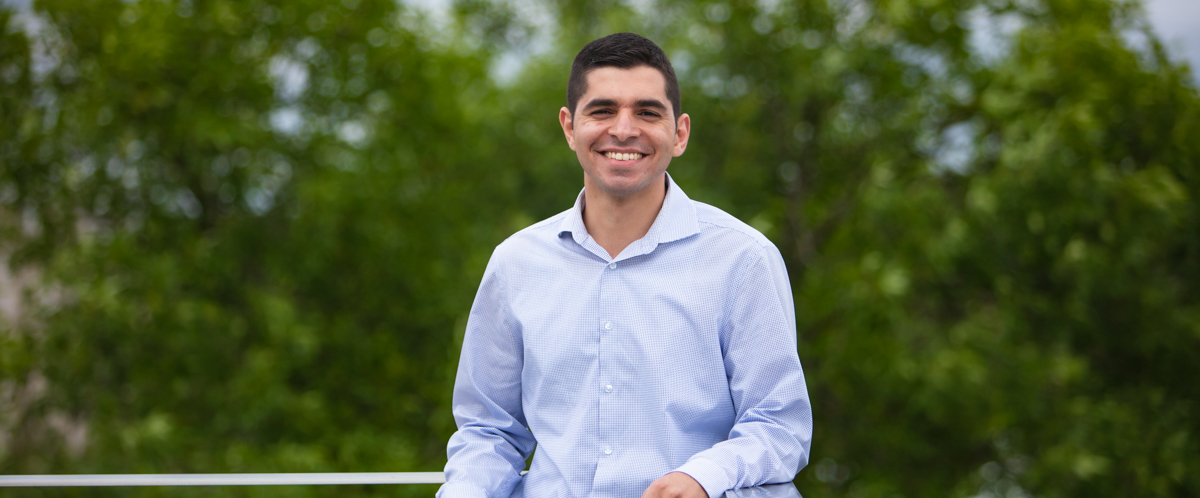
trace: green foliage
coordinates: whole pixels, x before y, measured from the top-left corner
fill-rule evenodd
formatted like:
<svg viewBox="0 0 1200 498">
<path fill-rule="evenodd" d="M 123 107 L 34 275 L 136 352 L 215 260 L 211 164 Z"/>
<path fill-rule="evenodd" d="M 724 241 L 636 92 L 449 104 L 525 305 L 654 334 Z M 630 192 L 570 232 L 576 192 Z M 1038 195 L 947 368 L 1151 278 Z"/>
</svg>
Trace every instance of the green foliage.
<svg viewBox="0 0 1200 498">
<path fill-rule="evenodd" d="M 1200 374 L 1200 144 L 1200 100 L 1185 68 L 1171 64 L 1154 37 L 1139 31 L 1139 5 L 1116 0 L 661 2 L 563 2 L 547 6 L 541 19 L 520 2 L 461 1 L 442 14 L 383 0 L 270 2 L 41 0 L 25 10 L 0 9 L 0 239 L 15 277 L 4 286 L 33 281 L 0 337 L 0 473 L 427 471 L 440 469 L 453 424 L 448 403 L 466 311 L 492 246 L 517 229 L 568 207 L 580 187 L 579 171 L 556 123 L 570 60 L 583 43 L 616 30 L 638 31 L 659 41 L 675 61 L 694 130 L 689 150 L 670 170 L 692 197 L 719 205 L 776 240 L 789 266 L 798 311 L 800 347 L 817 418 L 812 461 L 796 480 L 805 496 L 1174 496 L 1200 493 L 1200 393 L 1191 379 Z M 260 495 L 431 494 L 433 487 L 110 489 L 110 495 L 205 494 Z M 83 490 L 24 490 L 14 496 L 75 495 Z"/>
</svg>

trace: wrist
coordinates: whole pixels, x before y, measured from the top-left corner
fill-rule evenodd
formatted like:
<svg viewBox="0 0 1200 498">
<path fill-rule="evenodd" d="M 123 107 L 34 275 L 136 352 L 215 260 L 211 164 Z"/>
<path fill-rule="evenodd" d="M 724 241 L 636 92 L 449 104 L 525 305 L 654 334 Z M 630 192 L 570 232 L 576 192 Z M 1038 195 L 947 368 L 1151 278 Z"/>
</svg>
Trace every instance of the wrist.
<svg viewBox="0 0 1200 498">
<path fill-rule="evenodd" d="M 709 498 L 718 498 L 732 486 L 723 468 L 710 460 L 703 458 L 693 458 L 674 471 L 689 476 L 701 486 Z"/>
</svg>

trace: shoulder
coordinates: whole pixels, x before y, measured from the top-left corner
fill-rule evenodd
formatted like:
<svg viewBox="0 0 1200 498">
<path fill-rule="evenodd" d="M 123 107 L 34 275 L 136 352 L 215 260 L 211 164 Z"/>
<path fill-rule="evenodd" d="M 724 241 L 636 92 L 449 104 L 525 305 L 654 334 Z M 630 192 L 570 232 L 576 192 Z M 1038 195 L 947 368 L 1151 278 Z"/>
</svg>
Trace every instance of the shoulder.
<svg viewBox="0 0 1200 498">
<path fill-rule="evenodd" d="M 727 249 L 738 248 L 755 256 L 763 256 L 770 253 L 778 254 L 776 247 L 769 239 L 756 229 L 718 208 L 705 203 L 692 200 L 695 209 L 701 235 L 710 240 L 708 242 Z"/>
<path fill-rule="evenodd" d="M 794 332 L 794 315 L 790 280 L 785 262 L 778 248 L 761 232 L 724 211 L 710 205 L 693 201 L 700 226 L 701 243 L 710 251 L 726 255 L 722 260 L 729 264 L 730 273 L 725 277 L 736 291 L 728 296 L 733 299 L 752 298 L 775 295 L 775 302 L 781 306 Z"/>
<path fill-rule="evenodd" d="M 561 224 L 566 217 L 571 215 L 572 211 L 568 209 L 518 231 L 508 237 L 495 248 L 490 266 L 506 264 L 544 256 L 548 251 L 552 251 L 559 246 L 558 241 Z"/>
</svg>

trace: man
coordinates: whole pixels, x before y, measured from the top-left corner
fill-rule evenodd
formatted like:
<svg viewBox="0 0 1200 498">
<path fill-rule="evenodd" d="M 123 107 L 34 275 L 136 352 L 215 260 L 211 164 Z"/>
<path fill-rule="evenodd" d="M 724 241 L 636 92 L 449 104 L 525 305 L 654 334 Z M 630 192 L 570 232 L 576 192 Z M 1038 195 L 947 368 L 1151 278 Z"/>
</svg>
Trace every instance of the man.
<svg viewBox="0 0 1200 498">
<path fill-rule="evenodd" d="M 690 130 L 690 116 L 681 113 L 678 83 L 669 61 L 656 44 L 636 34 L 619 33 L 590 42 L 575 58 L 568 85 L 568 106 L 559 110 L 562 129 L 584 172 L 584 188 L 572 209 L 522 230 L 497 247 L 487 267 L 468 321 L 453 399 L 458 430 L 449 441 L 446 479 L 438 497 L 718 497 L 728 489 L 790 481 L 807 462 L 812 425 L 809 401 L 796 349 L 794 310 L 786 272 L 778 250 L 758 232 L 716 208 L 690 200 L 665 172 L 672 158 L 685 152 Z M 531 452 L 535 454 L 528 474 L 520 475 Z"/>
</svg>

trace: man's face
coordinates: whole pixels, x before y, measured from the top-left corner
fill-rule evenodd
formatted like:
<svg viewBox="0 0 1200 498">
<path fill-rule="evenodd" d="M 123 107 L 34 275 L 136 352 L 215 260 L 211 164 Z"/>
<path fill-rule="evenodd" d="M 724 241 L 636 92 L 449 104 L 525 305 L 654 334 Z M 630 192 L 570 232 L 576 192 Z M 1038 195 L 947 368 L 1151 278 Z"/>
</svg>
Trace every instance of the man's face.
<svg viewBox="0 0 1200 498">
<path fill-rule="evenodd" d="M 641 191 L 661 178 L 672 158 L 681 155 L 686 148 L 690 127 L 690 119 L 685 113 L 676 120 L 665 92 L 665 78 L 659 71 L 647 65 L 629 69 L 598 67 L 587 74 L 587 90 L 577 103 L 574 117 L 566 107 L 560 109 L 560 122 L 570 148 L 575 151 L 585 174 L 585 187 L 594 186 L 615 197 L 628 197 Z"/>
</svg>

